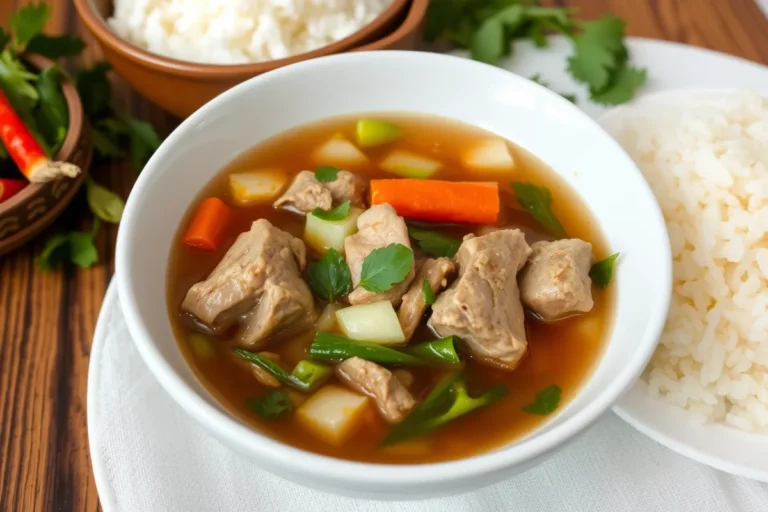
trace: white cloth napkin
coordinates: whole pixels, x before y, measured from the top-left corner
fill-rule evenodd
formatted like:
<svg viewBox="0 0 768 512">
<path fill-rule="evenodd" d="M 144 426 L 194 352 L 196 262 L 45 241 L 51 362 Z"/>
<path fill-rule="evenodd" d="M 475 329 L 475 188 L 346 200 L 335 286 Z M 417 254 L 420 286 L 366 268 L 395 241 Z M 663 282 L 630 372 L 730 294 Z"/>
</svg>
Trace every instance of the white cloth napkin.
<svg viewBox="0 0 768 512">
<path fill-rule="evenodd" d="M 255 512 L 364 512 L 496 512 L 531 511 L 608 512 L 631 511 L 653 512 L 768 511 L 768 485 L 730 476 L 688 460 L 647 439 L 609 412 L 586 434 L 536 468 L 513 479 L 473 493 L 418 502 L 374 502 L 344 498 L 310 490 L 267 473 L 222 446 L 185 414 L 156 382 L 133 346 L 119 304 L 115 284 L 107 292 L 92 348 L 88 388 L 88 423 L 90 448 L 98 490 L 105 512 Z"/>
</svg>

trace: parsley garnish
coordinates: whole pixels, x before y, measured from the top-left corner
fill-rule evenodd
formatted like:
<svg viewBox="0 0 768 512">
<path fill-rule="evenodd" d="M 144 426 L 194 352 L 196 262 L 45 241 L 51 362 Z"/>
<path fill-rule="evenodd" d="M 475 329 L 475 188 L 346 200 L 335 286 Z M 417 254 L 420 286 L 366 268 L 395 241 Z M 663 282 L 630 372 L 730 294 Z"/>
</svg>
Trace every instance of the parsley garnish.
<svg viewBox="0 0 768 512">
<path fill-rule="evenodd" d="M 543 416 L 549 415 L 557 409 L 560 401 L 562 389 L 556 385 L 552 385 L 536 394 L 534 401 L 522 408 L 523 411 L 532 414 Z"/>
<path fill-rule="evenodd" d="M 551 209 L 551 204 L 552 200 L 551 193 L 546 187 L 541 187 L 531 183 L 525 183 L 511 182 L 519 204 L 524 208 L 554 236 L 557 238 L 564 238 L 567 236 L 564 228 Z"/>
<path fill-rule="evenodd" d="M 413 251 L 406 246 L 398 243 L 393 243 L 385 247 L 373 250 L 366 257 L 363 262 L 361 274 L 360 286 L 369 291 L 376 293 L 386 292 L 392 288 L 394 284 L 402 282 L 411 270 L 413 266 Z"/>
<path fill-rule="evenodd" d="M 330 248 L 319 261 L 310 265 L 307 271 L 307 277 L 309 285 L 315 295 L 329 302 L 333 302 L 344 295 L 348 294 L 351 290 L 351 280 L 349 268 L 346 262 L 339 252 L 335 248 Z"/>
<path fill-rule="evenodd" d="M 345 219 L 349 213 L 350 205 L 350 201 L 348 200 L 331 210 L 324 210 L 320 208 L 315 208 L 310 214 L 322 220 L 331 221 L 337 221 Z"/>
<path fill-rule="evenodd" d="M 246 401 L 246 405 L 249 410 L 266 419 L 274 420 L 293 412 L 294 406 L 287 392 L 283 390 L 273 391 L 262 397 L 249 397 Z"/>
<path fill-rule="evenodd" d="M 456 253 L 461 245 L 461 241 L 438 232 L 409 227 L 408 229 L 410 237 L 417 241 L 421 250 L 430 255 L 436 257 L 453 257 Z"/>
<path fill-rule="evenodd" d="M 434 305 L 436 298 L 434 292 L 428 280 L 425 278 L 422 284 L 422 290 L 424 301 L 426 305 Z"/>
<path fill-rule="evenodd" d="M 593 282 L 598 288 L 603 289 L 607 288 L 611 281 L 615 264 L 620 253 L 616 253 L 593 264 L 589 272 L 589 275 Z"/>
<path fill-rule="evenodd" d="M 339 169 L 333 166 L 327 165 L 316 168 L 315 174 L 315 179 L 320 183 L 325 183 L 332 182 L 336 180 Z"/>
</svg>

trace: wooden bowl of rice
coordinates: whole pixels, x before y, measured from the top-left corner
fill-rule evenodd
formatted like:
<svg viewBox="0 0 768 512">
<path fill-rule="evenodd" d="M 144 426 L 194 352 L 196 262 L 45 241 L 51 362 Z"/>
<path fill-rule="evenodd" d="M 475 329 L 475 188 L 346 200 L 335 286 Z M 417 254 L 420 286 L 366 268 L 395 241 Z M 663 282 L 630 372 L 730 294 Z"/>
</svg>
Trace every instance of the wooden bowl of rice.
<svg viewBox="0 0 768 512">
<path fill-rule="evenodd" d="M 142 48 L 121 37 L 108 23 L 117 3 L 110 0 L 74 0 L 75 7 L 84 24 L 98 42 L 106 58 L 117 72 L 142 95 L 161 108 L 181 118 L 186 117 L 213 98 L 232 87 L 248 79 L 274 69 L 307 59 L 341 53 L 361 47 L 368 49 L 413 49 L 418 41 L 418 33 L 426 13 L 429 0 L 394 0 L 371 21 L 346 37 L 316 49 L 276 60 L 239 64 L 212 64 L 187 61 L 166 57 Z M 136 24 L 137 30 L 154 30 L 149 18 L 142 24 Z M 213 42 L 203 41 L 199 46 L 201 50 L 208 51 Z M 357 9 L 362 4 L 367 4 L 377 0 L 360 0 L 353 4 Z M 167 45 L 175 44 L 176 39 L 170 38 Z M 224 54 L 228 59 L 233 55 Z M 311 83 L 307 91 L 311 93 Z M 161 37 L 158 44 L 164 43 Z"/>
<path fill-rule="evenodd" d="M 30 183 L 19 192 L 0 204 L 0 255 L 5 254 L 30 241 L 56 219 L 71 201 L 85 180 L 92 155 L 92 144 L 90 128 L 85 118 L 79 95 L 73 83 L 65 76 L 61 84 L 61 90 L 67 105 L 69 118 L 67 134 L 61 148 L 54 159 L 58 161 L 67 161 L 80 167 L 81 173 L 73 179 L 66 178 L 45 183 Z M 43 69 L 53 65 L 52 61 L 37 55 L 25 55 L 25 61 L 34 68 Z"/>
</svg>

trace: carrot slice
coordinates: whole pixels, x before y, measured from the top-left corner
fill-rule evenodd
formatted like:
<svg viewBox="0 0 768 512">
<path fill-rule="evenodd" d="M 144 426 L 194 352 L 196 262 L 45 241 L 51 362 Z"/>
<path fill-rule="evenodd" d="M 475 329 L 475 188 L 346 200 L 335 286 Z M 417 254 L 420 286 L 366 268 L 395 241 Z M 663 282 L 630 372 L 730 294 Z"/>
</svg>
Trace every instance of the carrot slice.
<svg viewBox="0 0 768 512">
<path fill-rule="evenodd" d="M 201 202 L 191 222 L 183 239 L 184 244 L 200 249 L 207 250 L 215 250 L 220 246 L 226 228 L 234 214 L 231 208 L 226 205 L 222 200 L 216 197 L 206 199 Z"/>
<path fill-rule="evenodd" d="M 27 182 L 21 180 L 0 178 L 0 203 L 8 199 L 14 195 L 22 190 L 27 184 Z"/>
<path fill-rule="evenodd" d="M 408 219 L 438 222 L 480 224 L 492 224 L 497 222 L 500 208 L 498 186 L 497 182 L 460 182 L 413 179 L 384 179 L 370 181 L 371 205 L 388 203 L 397 211 L 398 215 Z"/>
</svg>

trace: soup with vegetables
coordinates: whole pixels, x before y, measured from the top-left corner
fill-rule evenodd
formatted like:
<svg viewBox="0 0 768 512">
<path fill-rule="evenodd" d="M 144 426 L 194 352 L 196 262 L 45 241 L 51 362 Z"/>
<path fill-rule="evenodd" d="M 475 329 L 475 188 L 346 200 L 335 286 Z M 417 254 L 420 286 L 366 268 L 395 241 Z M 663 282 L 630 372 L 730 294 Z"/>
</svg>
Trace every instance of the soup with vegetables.
<svg viewBox="0 0 768 512">
<path fill-rule="evenodd" d="M 602 351 L 611 316 L 611 277 L 614 262 L 586 205 L 544 164 L 521 148 L 484 130 L 443 118 L 406 114 L 335 118 L 310 124 L 273 137 L 235 160 L 209 183 L 189 210 L 172 251 L 168 285 L 169 311 L 181 349 L 203 383 L 233 414 L 265 434 L 302 449 L 341 458 L 378 463 L 425 463 L 468 457 L 500 446 L 528 433 L 562 409 L 584 383 Z"/>
</svg>

